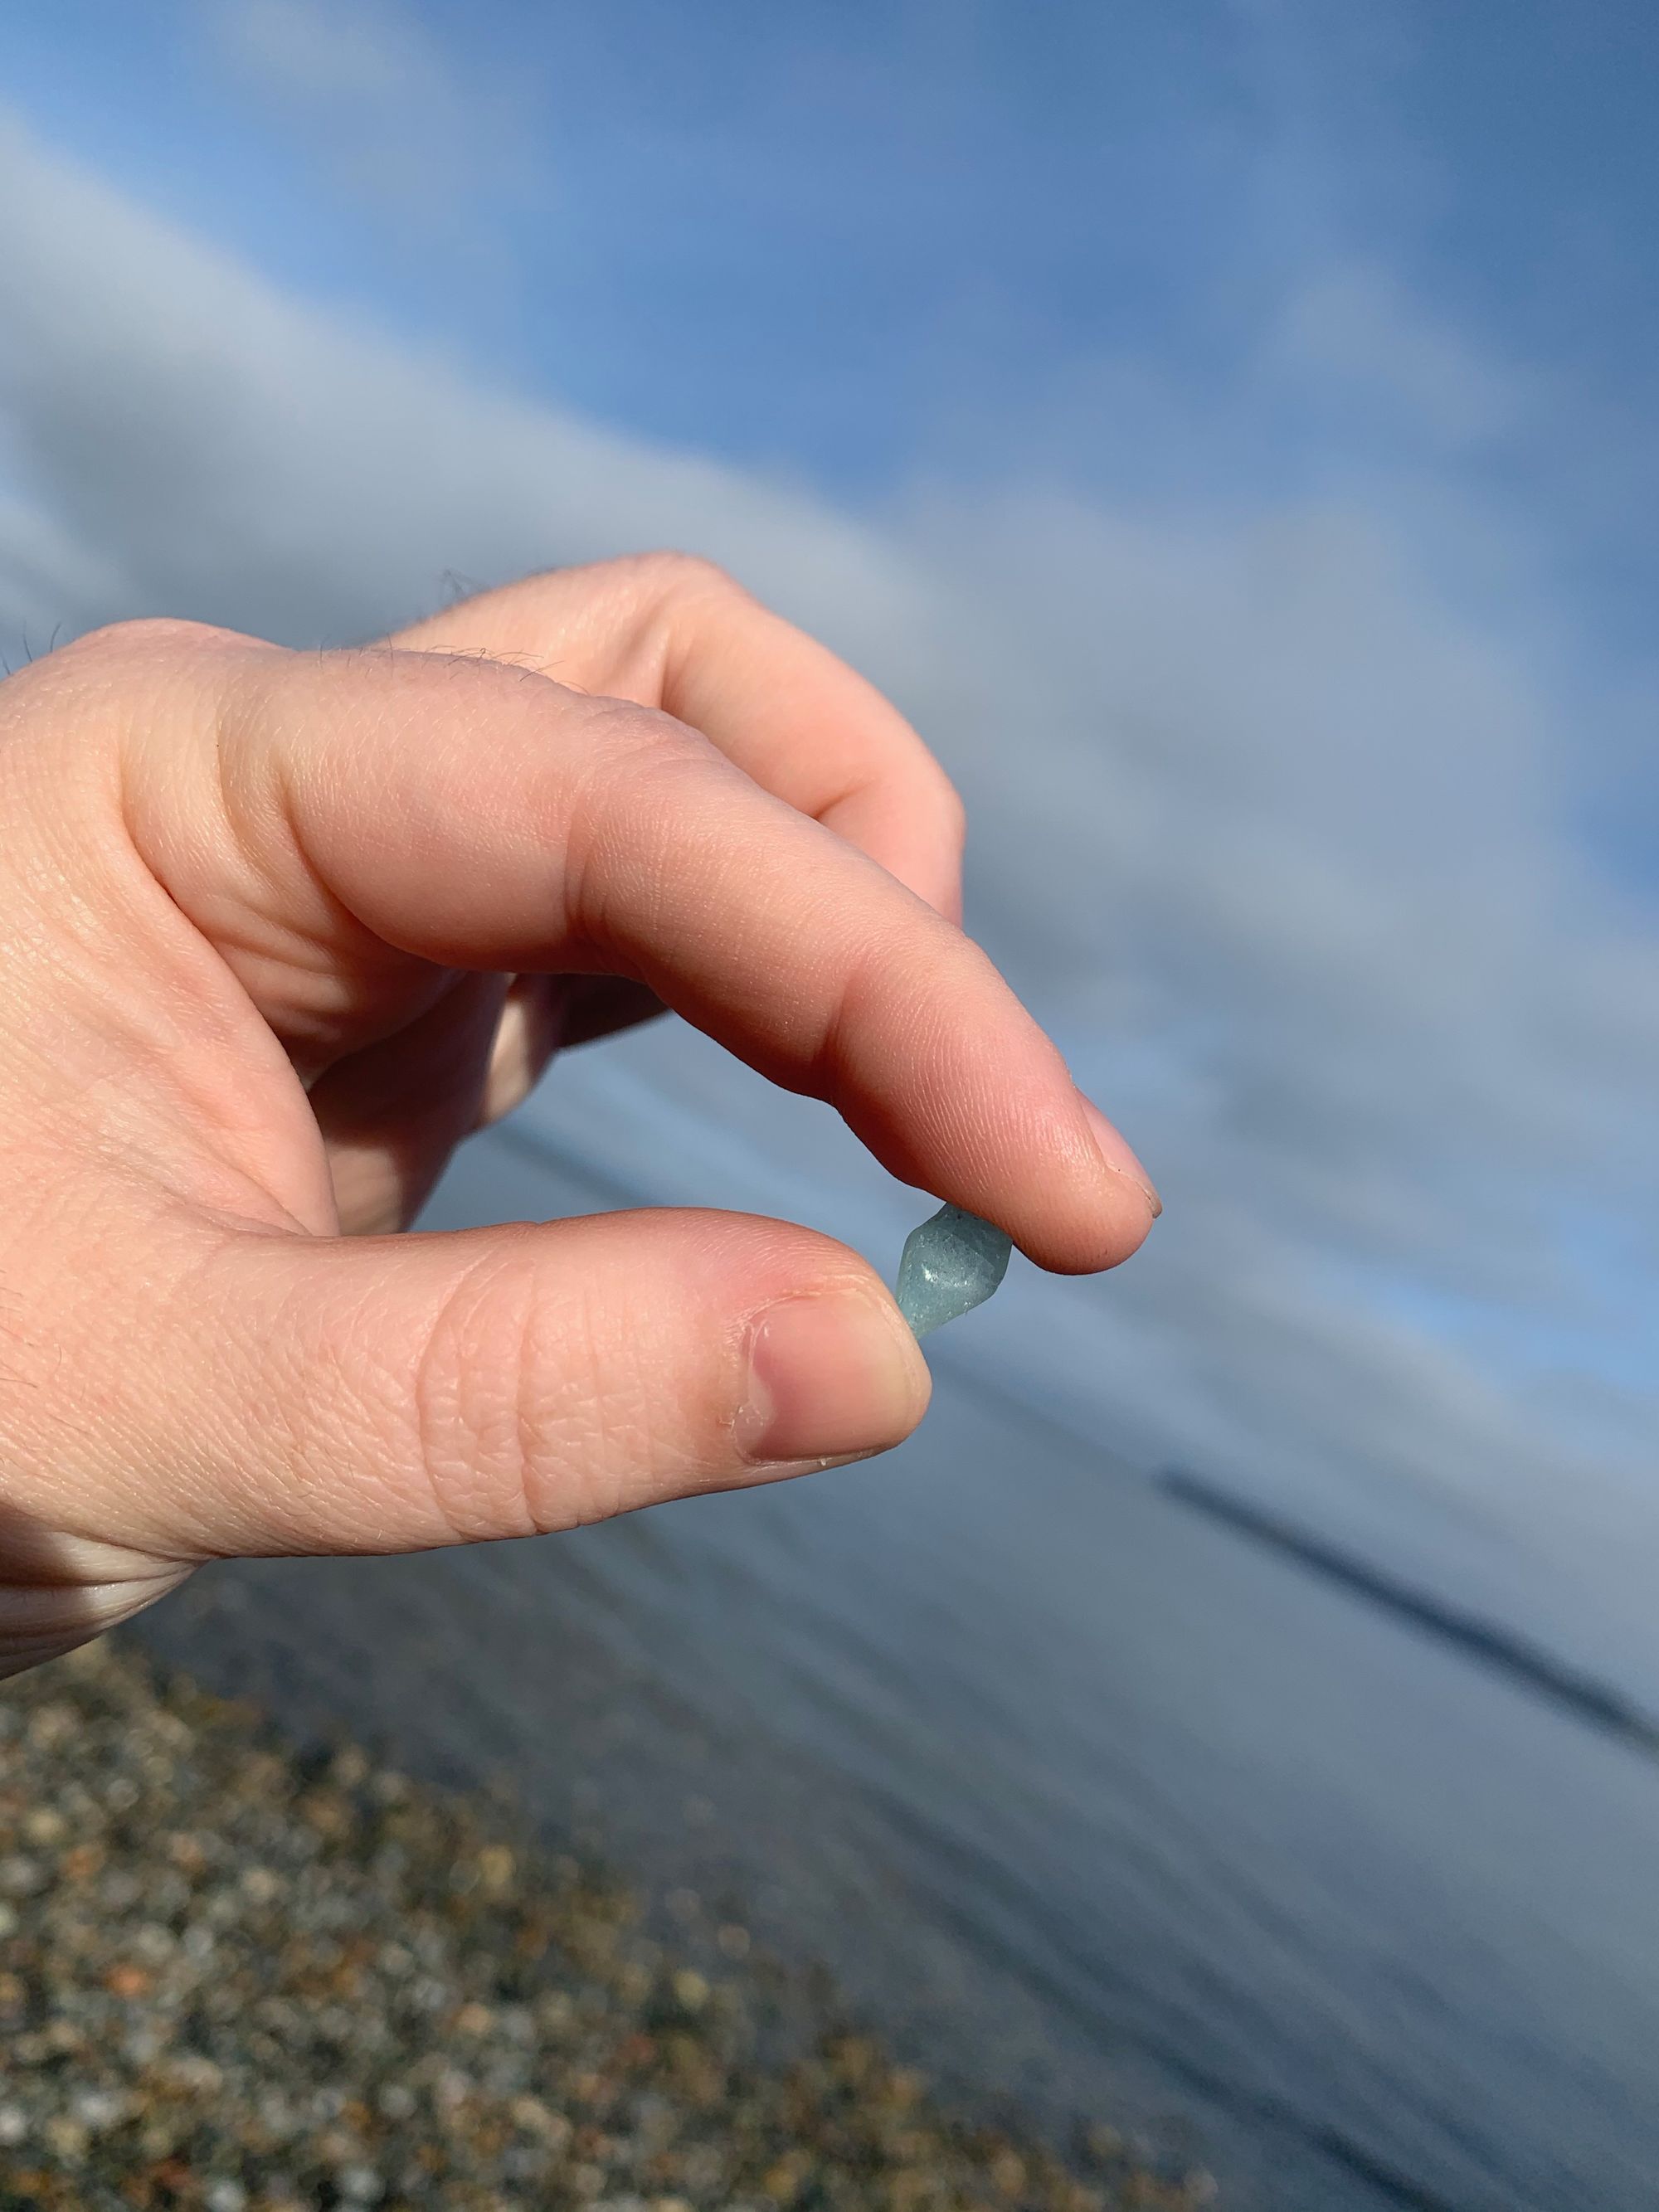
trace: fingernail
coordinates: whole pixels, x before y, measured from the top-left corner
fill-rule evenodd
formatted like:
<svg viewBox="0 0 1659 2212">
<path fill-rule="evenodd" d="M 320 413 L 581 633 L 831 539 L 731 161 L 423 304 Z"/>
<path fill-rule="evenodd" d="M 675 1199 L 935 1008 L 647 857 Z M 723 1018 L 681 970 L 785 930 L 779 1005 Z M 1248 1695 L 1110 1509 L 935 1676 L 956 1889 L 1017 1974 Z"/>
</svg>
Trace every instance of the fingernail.
<svg viewBox="0 0 1659 2212">
<path fill-rule="evenodd" d="M 1097 1149 L 1109 1170 L 1133 1182 L 1147 1198 L 1154 1219 L 1162 1214 L 1163 1204 L 1146 1169 L 1118 1131 L 1085 1094 L 1078 1092 Z"/>
<path fill-rule="evenodd" d="M 757 1316 L 749 1340 L 749 1391 L 737 1425 L 737 1443 L 746 1456 L 755 1461 L 790 1461 L 866 1454 L 890 1447 L 908 1434 L 926 1408 L 931 1384 L 926 1363 L 902 1320 L 862 1291 L 846 1289 L 783 1299 Z"/>
</svg>

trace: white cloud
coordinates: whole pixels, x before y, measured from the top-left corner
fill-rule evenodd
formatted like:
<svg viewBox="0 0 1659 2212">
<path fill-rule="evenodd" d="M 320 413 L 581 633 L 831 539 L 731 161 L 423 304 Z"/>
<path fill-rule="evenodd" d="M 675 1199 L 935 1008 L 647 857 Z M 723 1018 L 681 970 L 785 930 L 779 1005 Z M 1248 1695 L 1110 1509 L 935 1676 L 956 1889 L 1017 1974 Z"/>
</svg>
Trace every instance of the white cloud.
<svg viewBox="0 0 1659 2212">
<path fill-rule="evenodd" d="M 441 246 L 465 220 L 462 203 L 487 186 L 495 192 L 523 183 L 538 166 L 534 137 L 509 85 L 459 80 L 455 64 L 412 15 L 386 0 L 199 0 L 208 51 L 258 104 L 294 127 L 343 181 L 397 217 L 412 222 L 429 246 Z"/>
<path fill-rule="evenodd" d="M 347 4 L 325 6 L 318 0 L 207 0 L 204 15 L 228 57 L 239 61 L 270 91 L 309 101 L 343 101 L 391 107 L 414 99 L 422 105 L 448 104 L 447 78 L 435 51 L 418 25 L 390 8 Z"/>
<path fill-rule="evenodd" d="M 1512 434 L 1523 420 L 1532 394 L 1530 380 L 1499 367 L 1457 332 L 1423 309 L 1387 271 L 1371 264 L 1328 267 L 1292 294 L 1269 343 L 1278 367 L 1335 395 L 1375 404 L 1437 443 L 1455 447 L 1493 442 Z"/>
<path fill-rule="evenodd" d="M 1659 1398 L 1614 1376 L 1530 1376 L 1519 1346 L 1596 1311 L 1568 1253 L 1577 1224 L 1655 1219 L 1659 1182 L 1646 1131 L 1659 1079 L 1659 944 L 1573 839 L 1587 703 L 1566 697 L 1522 624 L 1501 633 L 1461 611 L 1444 589 L 1445 542 L 1420 543 L 1411 518 L 1335 494 L 1222 515 L 1135 510 L 1009 491 L 921 500 L 864 521 L 738 471 L 605 432 L 296 303 L 10 132 L 0 136 L 0 200 L 22 213 L 0 233 L 0 429 L 16 481 L 0 515 L 0 630 L 40 647 L 49 626 L 165 608 L 299 641 L 356 637 L 433 603 L 448 571 L 478 579 L 652 543 L 708 550 L 871 670 L 924 725 L 978 806 L 974 878 L 983 933 L 1152 1162 L 1170 1210 L 1134 1267 L 1099 1287 L 1023 1282 L 1008 1306 L 1028 1374 L 1145 1448 L 1343 1501 L 1425 1488 L 1595 1580 L 1608 1617 L 1644 1618 L 1659 1511 L 1648 1443 Z M 800 1146 L 854 1218 L 878 1223 L 884 1198 L 816 1119 L 659 1036 L 571 1073 L 563 1096 L 624 1103 L 672 1052 L 679 1089 L 785 1161 Z M 1412 391 L 1455 428 L 1488 410 L 1481 369 L 1447 362 L 1407 330 Z M 1651 1234 L 1624 1241 L 1620 1285 L 1654 1307 Z"/>
</svg>

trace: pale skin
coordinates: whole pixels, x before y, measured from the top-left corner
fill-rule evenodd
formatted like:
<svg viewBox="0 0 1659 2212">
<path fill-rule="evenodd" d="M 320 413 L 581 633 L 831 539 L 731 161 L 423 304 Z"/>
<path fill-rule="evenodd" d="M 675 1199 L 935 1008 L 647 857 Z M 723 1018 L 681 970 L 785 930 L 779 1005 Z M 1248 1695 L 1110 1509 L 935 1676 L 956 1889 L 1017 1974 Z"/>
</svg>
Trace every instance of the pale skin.
<svg viewBox="0 0 1659 2212">
<path fill-rule="evenodd" d="M 664 554 L 538 577 L 467 602 L 373 647 L 317 654 L 185 623 L 123 623 L 82 639 L 0 685 L 0 1673 L 56 1655 L 150 1602 L 206 1561 L 236 1555 L 391 1553 L 565 1528 L 673 1497 L 773 1480 L 890 1448 L 926 1411 L 928 1370 L 881 1279 L 844 1245 L 787 1222 L 708 1211 L 652 1210 L 444 1234 L 403 1234 L 461 1139 L 520 1102 L 554 1053 L 669 1006 L 779 1085 L 827 1100 L 895 1176 L 995 1221 L 1043 1268 L 1083 1273 L 1118 1264 L 1147 1234 L 1158 1202 L 1129 1146 L 1074 1086 L 1059 1053 L 958 925 L 962 810 L 917 735 L 863 680 L 702 562 Z"/>
</svg>

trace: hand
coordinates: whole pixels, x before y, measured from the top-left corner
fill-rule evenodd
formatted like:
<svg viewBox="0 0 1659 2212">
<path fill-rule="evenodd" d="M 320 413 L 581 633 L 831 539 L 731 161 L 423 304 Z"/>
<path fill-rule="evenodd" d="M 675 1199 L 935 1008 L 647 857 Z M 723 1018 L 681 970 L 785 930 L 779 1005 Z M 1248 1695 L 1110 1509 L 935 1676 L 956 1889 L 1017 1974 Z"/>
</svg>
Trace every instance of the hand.
<svg viewBox="0 0 1659 2212">
<path fill-rule="evenodd" d="M 925 1410 L 927 1370 L 882 1283 L 849 1249 L 795 1225 L 716 1212 L 645 1211 L 441 1235 L 398 1236 L 467 1131 L 518 1100 L 553 1049 L 665 1003 L 781 1085 L 829 1100 L 894 1175 L 998 1221 L 1040 1265 L 1077 1272 L 1111 1266 L 1140 1243 L 1156 1206 L 1133 1154 L 1073 1088 L 1058 1054 L 957 925 L 960 811 L 915 733 L 854 674 L 702 564 L 662 556 L 527 580 L 362 652 L 300 653 L 185 623 L 125 624 L 82 639 L 0 687 L 0 1669 L 67 1649 L 221 1555 L 405 1550 L 564 1528 L 678 1495 L 769 1479 L 891 1446 Z"/>
</svg>

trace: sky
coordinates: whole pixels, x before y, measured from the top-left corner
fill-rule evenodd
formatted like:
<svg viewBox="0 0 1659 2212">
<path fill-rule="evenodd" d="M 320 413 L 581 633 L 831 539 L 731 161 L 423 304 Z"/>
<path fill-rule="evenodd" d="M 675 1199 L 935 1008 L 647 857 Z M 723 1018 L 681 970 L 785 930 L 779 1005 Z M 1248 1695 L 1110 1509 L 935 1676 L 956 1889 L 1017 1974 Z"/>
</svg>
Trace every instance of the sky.
<svg viewBox="0 0 1659 2212">
<path fill-rule="evenodd" d="M 1659 757 L 1658 485 L 1659 147 L 1650 124 L 1659 23 L 1643 5 L 1200 0 L 1176 8 L 1012 0 L 12 0 L 0 133 L 0 647 L 13 661 L 107 618 L 167 611 L 296 642 L 346 642 L 527 568 L 669 542 L 710 554 L 888 687 L 941 754 L 971 806 L 969 921 L 1150 1164 L 1168 1212 L 1133 1267 L 1091 1286 L 1018 1274 L 976 1342 L 1012 1382 L 1150 1468 L 1173 1460 L 1427 1553 L 1462 1528 L 1550 1583 L 1590 1637 L 1659 1668 L 1651 1595 L 1659 1564 Z M 667 1032 L 575 1060 L 531 1110 L 555 1129 L 680 1162 L 663 1194 L 775 1205 L 877 1246 L 916 1212 L 822 1117 Z"/>
</svg>

